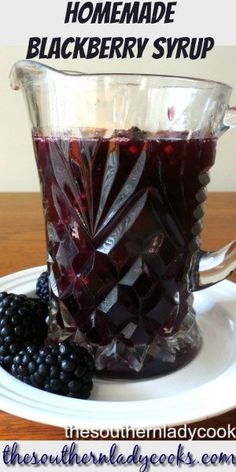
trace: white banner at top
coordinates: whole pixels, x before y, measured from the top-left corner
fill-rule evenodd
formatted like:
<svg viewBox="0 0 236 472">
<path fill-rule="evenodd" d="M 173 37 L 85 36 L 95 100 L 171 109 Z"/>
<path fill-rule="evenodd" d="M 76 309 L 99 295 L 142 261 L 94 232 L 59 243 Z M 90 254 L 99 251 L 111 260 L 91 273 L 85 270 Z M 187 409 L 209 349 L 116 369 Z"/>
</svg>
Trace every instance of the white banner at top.
<svg viewBox="0 0 236 472">
<path fill-rule="evenodd" d="M 207 37 L 213 37 L 216 45 L 236 45 L 236 0 L 193 0 L 176 0 L 172 6 L 173 13 L 171 17 L 173 21 L 165 24 L 163 20 L 152 24 L 144 20 L 141 24 L 135 23 L 125 23 L 99 24 L 95 23 L 91 24 L 90 20 L 84 22 L 83 24 L 79 21 L 64 23 L 68 4 L 68 0 L 42 0 L 38 1 L 32 0 L 17 0 L 13 1 L 1 0 L 0 7 L 0 45 L 22 45 L 26 47 L 30 37 L 59 37 L 63 38 L 83 36 L 91 37 L 96 36 L 100 37 L 129 36 L 144 36 L 153 40 L 158 37 Z M 85 19 L 98 3 L 102 4 L 109 3 L 113 7 L 113 3 L 118 3 L 116 20 L 119 20 L 119 12 L 126 3 L 136 3 L 128 1 L 117 1 L 107 2 L 99 0 L 87 2 L 83 0 L 80 2 L 72 2 L 73 5 L 79 3 L 79 9 L 85 3 L 89 4 L 87 9 L 83 13 Z M 168 0 L 160 2 L 142 0 L 138 2 L 141 6 L 145 3 L 152 4 L 158 3 L 167 4 Z"/>
</svg>

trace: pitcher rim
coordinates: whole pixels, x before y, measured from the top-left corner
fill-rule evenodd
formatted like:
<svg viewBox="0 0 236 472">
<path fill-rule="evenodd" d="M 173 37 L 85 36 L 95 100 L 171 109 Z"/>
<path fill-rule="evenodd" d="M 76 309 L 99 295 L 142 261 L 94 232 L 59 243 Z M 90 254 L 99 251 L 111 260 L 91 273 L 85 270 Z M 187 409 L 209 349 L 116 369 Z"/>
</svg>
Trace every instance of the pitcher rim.
<svg viewBox="0 0 236 472">
<path fill-rule="evenodd" d="M 226 83 L 209 79 L 202 78 L 177 75 L 167 74 L 159 74 L 139 73 L 129 72 L 131 73 L 116 72 L 112 72 L 86 73 L 79 71 L 59 69 L 50 66 L 43 63 L 31 60 L 24 59 L 17 61 L 13 64 L 12 69 L 18 64 L 23 63 L 31 64 L 36 65 L 49 70 L 60 74 L 64 76 L 79 77 L 133 77 L 144 77 L 168 79 L 179 80 L 186 81 L 186 83 L 194 82 L 198 82 L 206 85 L 211 84 L 215 86 L 220 86 L 232 91 L 232 87 Z M 171 85 L 168 86 L 171 87 Z"/>
</svg>

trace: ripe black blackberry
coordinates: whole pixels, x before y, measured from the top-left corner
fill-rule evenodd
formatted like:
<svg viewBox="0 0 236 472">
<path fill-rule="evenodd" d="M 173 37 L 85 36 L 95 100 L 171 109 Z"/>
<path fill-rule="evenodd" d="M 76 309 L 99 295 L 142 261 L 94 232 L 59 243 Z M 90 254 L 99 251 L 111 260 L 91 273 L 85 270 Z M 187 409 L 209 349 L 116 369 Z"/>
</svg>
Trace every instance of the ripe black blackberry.
<svg viewBox="0 0 236 472">
<path fill-rule="evenodd" d="M 41 300 L 45 301 L 49 301 L 49 283 L 48 272 L 43 272 L 39 277 L 36 284 L 36 294 Z"/>
<path fill-rule="evenodd" d="M 11 371 L 14 376 L 18 379 L 37 388 L 53 393 L 70 397 L 74 397 L 84 399 L 88 399 L 93 385 L 92 380 L 92 376 L 94 368 L 94 363 L 93 359 L 86 349 L 76 344 L 66 341 L 62 343 L 49 345 L 40 348 L 34 345 L 29 346 L 14 357 Z"/>
<path fill-rule="evenodd" d="M 0 366 L 4 367 L 6 370 L 10 371 L 14 356 L 23 348 L 33 343 L 36 344 L 42 344 L 47 334 L 47 329 L 46 318 L 48 314 L 48 309 L 46 304 L 40 300 L 28 298 L 24 295 L 17 295 L 5 292 L 0 292 Z"/>
</svg>

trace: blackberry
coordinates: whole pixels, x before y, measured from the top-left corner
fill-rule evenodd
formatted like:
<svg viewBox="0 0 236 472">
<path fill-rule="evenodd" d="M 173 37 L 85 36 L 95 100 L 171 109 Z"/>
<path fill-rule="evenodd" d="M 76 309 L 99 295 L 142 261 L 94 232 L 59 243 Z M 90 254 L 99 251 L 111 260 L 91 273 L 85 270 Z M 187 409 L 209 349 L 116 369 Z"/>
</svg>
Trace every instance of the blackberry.
<svg viewBox="0 0 236 472">
<path fill-rule="evenodd" d="M 0 292 L 0 366 L 9 371 L 14 357 L 20 350 L 30 344 L 41 344 L 47 336 L 47 329 L 46 318 L 48 314 L 48 309 L 46 304 L 40 300 L 28 298 L 24 295 L 17 295 L 5 292 Z"/>
<path fill-rule="evenodd" d="M 16 355 L 13 361 L 11 372 L 16 378 L 24 382 L 42 390 L 60 395 L 84 399 L 88 398 L 93 387 L 92 376 L 94 368 L 94 363 L 93 359 L 86 349 L 72 342 L 66 341 L 62 343 L 47 345 L 43 347 L 39 347 L 35 345 L 29 346 Z"/>
<path fill-rule="evenodd" d="M 36 284 L 36 294 L 40 299 L 45 301 L 49 301 L 49 283 L 48 272 L 43 272 L 39 277 Z"/>
<path fill-rule="evenodd" d="M 136 140 L 140 139 L 143 140 L 146 138 L 147 134 L 145 131 L 143 131 L 136 126 L 132 126 L 130 129 L 126 130 L 124 130 L 116 129 L 113 134 L 114 137 L 120 137 L 124 138 L 125 137 L 131 140 Z"/>
</svg>

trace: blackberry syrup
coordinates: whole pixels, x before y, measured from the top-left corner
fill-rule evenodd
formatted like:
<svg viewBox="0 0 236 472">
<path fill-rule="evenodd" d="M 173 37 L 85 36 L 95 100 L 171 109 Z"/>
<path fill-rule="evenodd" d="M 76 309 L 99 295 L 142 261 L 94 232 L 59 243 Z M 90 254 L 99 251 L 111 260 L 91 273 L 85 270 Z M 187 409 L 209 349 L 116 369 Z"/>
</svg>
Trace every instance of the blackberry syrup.
<svg viewBox="0 0 236 472">
<path fill-rule="evenodd" d="M 35 151 L 42 188 L 47 231 L 47 238 L 52 287 L 52 296 L 57 308 L 57 315 L 52 324 L 55 339 L 71 338 L 90 348 L 94 354 L 97 371 L 106 376 L 136 378 L 154 375 L 174 369 L 191 358 L 194 349 L 186 345 L 179 354 L 178 347 L 172 357 L 164 353 L 160 359 L 159 354 L 166 339 L 174 339 L 186 315 L 191 312 L 192 298 L 189 287 L 189 273 L 193 256 L 199 247 L 199 237 L 202 227 L 203 203 L 206 198 L 205 185 L 209 182 L 208 171 L 214 162 L 216 142 L 213 138 L 201 139 L 187 139 L 183 136 L 147 138 L 138 133 L 127 132 L 118 134 L 110 139 L 100 138 L 66 138 L 34 136 Z"/>
</svg>

